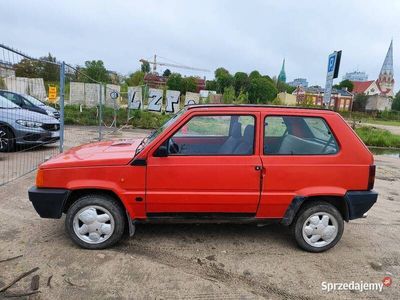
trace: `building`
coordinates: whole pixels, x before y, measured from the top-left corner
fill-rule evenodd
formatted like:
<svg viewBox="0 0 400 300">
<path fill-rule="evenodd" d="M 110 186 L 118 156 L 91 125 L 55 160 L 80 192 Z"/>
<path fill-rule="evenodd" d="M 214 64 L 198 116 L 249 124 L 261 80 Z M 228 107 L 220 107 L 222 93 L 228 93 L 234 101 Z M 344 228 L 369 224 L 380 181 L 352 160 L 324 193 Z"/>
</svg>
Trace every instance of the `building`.
<svg viewBox="0 0 400 300">
<path fill-rule="evenodd" d="M 144 77 L 144 83 L 151 88 L 163 88 L 166 86 L 168 78 L 157 74 L 151 73 L 147 73 Z M 200 90 L 204 90 L 206 86 L 206 79 L 204 78 L 194 77 L 194 78 L 196 82 L 196 92 L 199 94 Z"/>
<path fill-rule="evenodd" d="M 393 98 L 380 95 L 376 94 L 369 97 L 368 96 L 367 102 L 365 108 L 366 111 L 380 111 L 391 110 L 393 99 Z"/>
<path fill-rule="evenodd" d="M 380 90 L 378 85 L 376 81 L 372 80 L 370 81 L 352 81 L 353 85 L 353 89 L 351 93 L 356 94 L 375 95 L 380 94 Z"/>
<path fill-rule="evenodd" d="M 277 79 L 278 81 L 286 83 L 286 79 L 285 66 L 285 59 L 283 59 L 283 61 L 280 73 L 279 74 Z"/>
<path fill-rule="evenodd" d="M 304 87 L 308 87 L 308 83 L 306 79 L 304 78 L 297 78 L 287 84 L 293 87 L 297 87 L 300 86 Z"/>
<path fill-rule="evenodd" d="M 323 105 L 324 89 L 318 86 L 308 87 L 304 87 L 298 86 L 292 94 L 296 96 L 296 100 L 297 104 L 302 105 L 300 104 L 308 105 L 321 106 Z M 345 111 L 351 110 L 354 96 L 353 94 L 344 89 L 337 89 L 333 88 L 331 93 L 331 97 L 330 108 L 336 111 L 342 110 Z"/>
<path fill-rule="evenodd" d="M 394 79 L 393 58 L 393 41 L 391 41 L 390 45 L 388 50 L 377 81 L 380 90 L 382 95 L 390 97 L 394 97 Z"/>
<path fill-rule="evenodd" d="M 277 99 L 284 105 L 290 106 L 294 106 L 297 104 L 297 100 L 296 95 L 295 95 L 288 93 L 285 91 L 286 92 L 281 92 L 277 94 Z"/>
<path fill-rule="evenodd" d="M 364 72 L 356 71 L 352 71 L 354 72 L 347 72 L 342 78 L 342 80 L 359 81 L 361 82 L 369 80 L 368 79 L 368 75 Z"/>
</svg>

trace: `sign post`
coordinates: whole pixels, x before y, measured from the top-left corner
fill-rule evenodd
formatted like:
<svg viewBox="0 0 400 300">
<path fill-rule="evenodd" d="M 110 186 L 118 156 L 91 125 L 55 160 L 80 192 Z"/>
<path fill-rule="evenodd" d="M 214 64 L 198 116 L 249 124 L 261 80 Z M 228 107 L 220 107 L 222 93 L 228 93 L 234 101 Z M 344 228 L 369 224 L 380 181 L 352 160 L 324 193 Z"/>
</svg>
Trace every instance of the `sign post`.
<svg viewBox="0 0 400 300">
<path fill-rule="evenodd" d="M 323 102 L 324 106 L 329 108 L 331 103 L 331 95 L 333 83 L 333 79 L 338 77 L 339 70 L 342 50 L 338 51 L 335 51 L 329 55 L 326 82 L 324 93 Z"/>
</svg>

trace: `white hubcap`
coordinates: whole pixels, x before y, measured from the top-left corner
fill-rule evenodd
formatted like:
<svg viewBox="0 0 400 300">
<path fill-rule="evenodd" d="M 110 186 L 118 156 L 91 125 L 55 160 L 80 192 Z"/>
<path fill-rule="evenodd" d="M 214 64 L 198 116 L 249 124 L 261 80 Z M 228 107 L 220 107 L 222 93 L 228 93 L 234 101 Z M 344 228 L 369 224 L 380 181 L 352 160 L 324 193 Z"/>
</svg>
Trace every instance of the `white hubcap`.
<svg viewBox="0 0 400 300">
<path fill-rule="evenodd" d="M 87 206 L 78 211 L 75 215 L 73 221 L 73 228 L 75 233 L 78 238 L 85 242 L 92 244 L 97 244 L 101 243 L 105 241 L 113 234 L 115 225 L 113 216 L 111 214 L 108 210 L 102 207 L 98 206 Z"/>
<path fill-rule="evenodd" d="M 4 149 L 6 148 L 8 144 L 8 140 L 6 132 L 0 129 L 0 149 Z"/>
<path fill-rule="evenodd" d="M 312 215 L 307 219 L 303 225 L 302 232 L 304 240 L 310 245 L 314 247 L 323 247 L 331 243 L 336 237 L 338 233 L 338 223 L 336 219 L 330 214 L 325 212 L 319 212 Z"/>
</svg>

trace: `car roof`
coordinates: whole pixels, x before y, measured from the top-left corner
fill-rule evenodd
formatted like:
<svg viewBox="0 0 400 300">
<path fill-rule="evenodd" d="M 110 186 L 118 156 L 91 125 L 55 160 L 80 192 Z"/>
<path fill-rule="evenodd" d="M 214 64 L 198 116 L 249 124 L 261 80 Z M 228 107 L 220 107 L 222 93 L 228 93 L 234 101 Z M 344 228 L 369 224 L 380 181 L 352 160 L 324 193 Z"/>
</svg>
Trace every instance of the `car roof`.
<svg viewBox="0 0 400 300">
<path fill-rule="evenodd" d="M 227 109 L 235 111 L 244 111 L 242 112 L 258 110 L 259 111 L 265 111 L 274 112 L 272 111 L 281 112 L 303 112 L 308 113 L 313 112 L 317 114 L 337 114 L 333 110 L 322 108 L 310 108 L 291 106 L 268 105 L 252 104 L 195 104 L 193 105 L 187 106 L 187 110 L 194 110 L 199 111 L 211 109 L 222 110 L 222 111 Z"/>
</svg>

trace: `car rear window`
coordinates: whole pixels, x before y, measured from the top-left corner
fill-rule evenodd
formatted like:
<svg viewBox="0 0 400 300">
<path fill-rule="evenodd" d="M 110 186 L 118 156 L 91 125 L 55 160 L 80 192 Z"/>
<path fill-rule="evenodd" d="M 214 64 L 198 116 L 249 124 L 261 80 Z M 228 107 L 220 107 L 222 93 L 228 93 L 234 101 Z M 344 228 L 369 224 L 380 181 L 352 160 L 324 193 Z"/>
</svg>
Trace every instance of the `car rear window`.
<svg viewBox="0 0 400 300">
<path fill-rule="evenodd" d="M 326 155 L 333 154 L 338 152 L 338 145 L 336 140 L 329 127 L 323 118 L 317 117 L 283 116 L 269 116 L 265 118 L 264 143 L 264 154 L 271 155 Z"/>
</svg>

